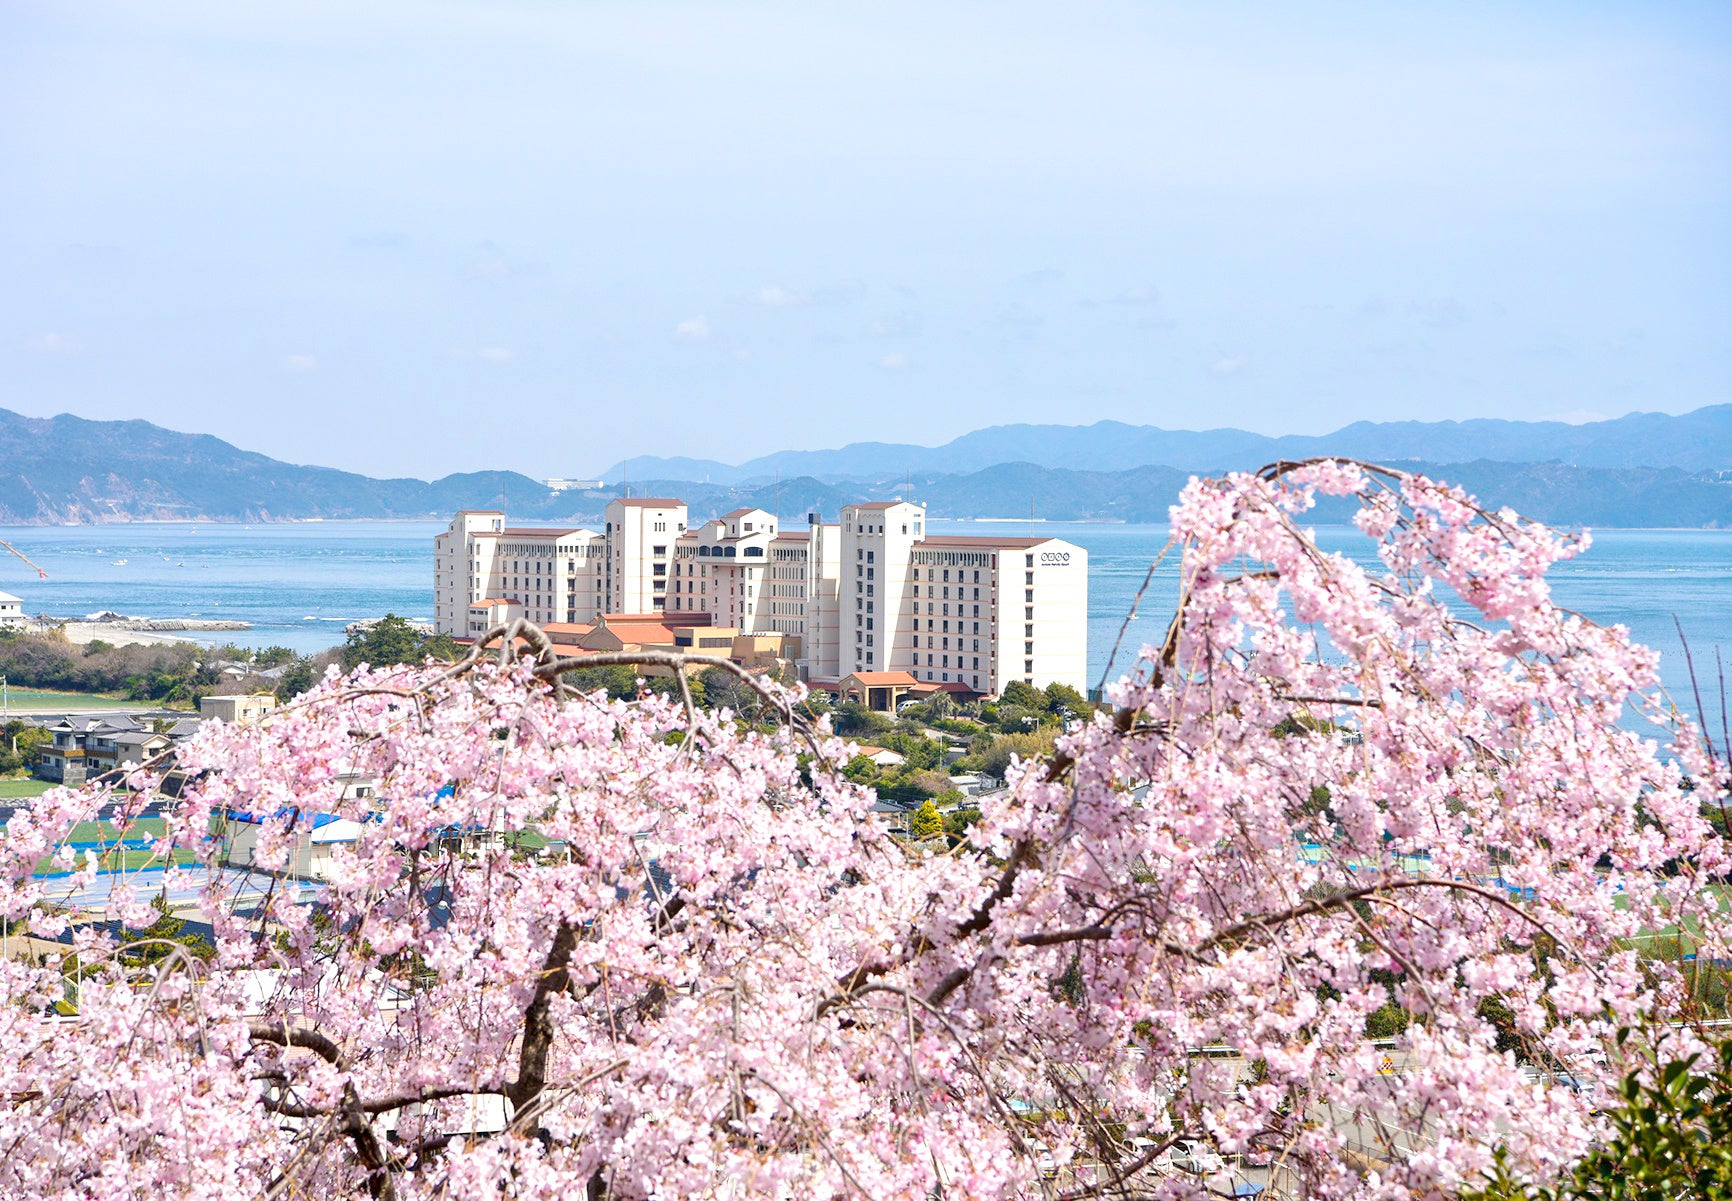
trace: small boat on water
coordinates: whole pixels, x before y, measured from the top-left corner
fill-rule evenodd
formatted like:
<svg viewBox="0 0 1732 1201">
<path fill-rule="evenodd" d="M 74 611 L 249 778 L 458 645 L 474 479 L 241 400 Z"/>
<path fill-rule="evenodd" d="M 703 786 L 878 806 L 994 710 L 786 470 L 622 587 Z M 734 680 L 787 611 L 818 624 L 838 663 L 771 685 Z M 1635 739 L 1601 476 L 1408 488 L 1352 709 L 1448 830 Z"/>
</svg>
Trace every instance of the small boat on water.
<svg viewBox="0 0 1732 1201">
<path fill-rule="evenodd" d="M 126 566 L 128 563 L 128 559 L 122 558 L 112 562 L 111 566 Z"/>
</svg>

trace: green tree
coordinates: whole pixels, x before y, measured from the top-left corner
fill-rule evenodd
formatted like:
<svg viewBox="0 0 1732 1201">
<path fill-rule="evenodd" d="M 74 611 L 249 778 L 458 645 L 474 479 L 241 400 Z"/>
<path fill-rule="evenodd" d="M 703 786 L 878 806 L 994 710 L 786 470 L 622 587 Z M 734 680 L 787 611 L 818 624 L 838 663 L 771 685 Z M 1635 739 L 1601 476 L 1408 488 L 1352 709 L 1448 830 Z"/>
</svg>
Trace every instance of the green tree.
<svg viewBox="0 0 1732 1201">
<path fill-rule="evenodd" d="M 990 776 L 1003 778 L 1013 755 L 1024 759 L 1051 754 L 1054 744 L 1054 732 L 1050 729 L 1018 734 L 1005 734 L 995 738 L 990 746 L 980 757 L 981 770 Z"/>
<path fill-rule="evenodd" d="M 279 678 L 274 691 L 278 701 L 285 703 L 311 688 L 318 678 L 318 674 L 310 658 L 298 657 L 287 664 L 283 673 Z"/>
<path fill-rule="evenodd" d="M 363 663 L 378 667 L 406 664 L 420 664 L 432 651 L 431 643 L 442 637 L 448 649 L 455 649 L 446 636 L 430 638 L 414 629 L 406 619 L 389 613 L 370 627 L 359 629 L 348 635 L 340 654 L 344 670 L 352 670 Z"/>
<path fill-rule="evenodd" d="M 1075 688 L 1055 681 L 1047 686 L 1044 692 L 1044 706 L 1047 712 L 1062 717 L 1067 715 L 1080 717 L 1088 712 L 1090 707 L 1087 701 Z"/>
<path fill-rule="evenodd" d="M 855 784 L 866 784 L 875 781 L 879 774 L 878 766 L 866 755 L 856 755 L 842 768 L 842 775 Z"/>
<path fill-rule="evenodd" d="M 1639 1073 L 1628 1074 L 1619 1087 L 1619 1105 L 1609 1113 L 1610 1135 L 1582 1159 L 1569 1177 L 1555 1187 L 1539 1187 L 1514 1181 L 1500 1163 L 1492 1182 L 1481 1192 L 1468 1195 L 1476 1201 L 1638 1201 L 1651 1198 L 1667 1201 L 1705 1201 L 1732 1196 L 1732 1037 L 1719 1042 L 1711 1058 L 1666 1062 L 1645 1082 Z"/>
<path fill-rule="evenodd" d="M 881 745 L 902 755 L 908 767 L 912 770 L 936 769 L 942 759 L 943 751 L 939 743 L 921 734 L 910 734 L 897 732 L 884 735 L 878 740 Z"/>
<path fill-rule="evenodd" d="M 839 735 L 848 737 L 875 736 L 888 732 L 894 724 L 887 715 L 870 709 L 857 701 L 850 701 L 836 707 L 833 711 L 833 729 Z"/>
<path fill-rule="evenodd" d="M 928 798 L 910 818 L 909 827 L 910 836 L 916 840 L 924 840 L 935 836 L 943 831 L 943 819 L 932 799 Z"/>
<path fill-rule="evenodd" d="M 951 839 L 959 840 L 965 836 L 967 829 L 981 819 L 981 811 L 975 807 L 957 807 L 943 814 L 944 831 Z M 965 799 L 960 792 L 951 792 L 940 795 L 935 801 L 961 806 Z"/>
<path fill-rule="evenodd" d="M 1031 685 L 1019 680 L 1013 680 L 1006 685 L 999 698 L 1000 707 L 1008 705 L 1030 710 L 1043 711 L 1046 707 L 1046 696 Z"/>
<path fill-rule="evenodd" d="M 253 661 L 258 668 L 266 669 L 291 663 L 300 657 L 291 649 L 278 644 L 253 652 Z"/>
</svg>

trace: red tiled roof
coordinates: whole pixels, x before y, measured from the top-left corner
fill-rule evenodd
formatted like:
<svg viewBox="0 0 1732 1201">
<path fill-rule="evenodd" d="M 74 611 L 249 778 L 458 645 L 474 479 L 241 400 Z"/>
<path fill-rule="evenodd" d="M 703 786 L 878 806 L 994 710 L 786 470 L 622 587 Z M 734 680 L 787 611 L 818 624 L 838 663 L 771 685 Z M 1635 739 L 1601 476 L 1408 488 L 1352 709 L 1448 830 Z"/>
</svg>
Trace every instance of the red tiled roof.
<svg viewBox="0 0 1732 1201">
<path fill-rule="evenodd" d="M 469 608 L 488 608 L 517 603 L 506 598 L 487 598 L 470 603 Z"/>
<path fill-rule="evenodd" d="M 777 541 L 785 540 L 806 542 L 810 540 L 811 534 L 810 529 L 778 532 L 772 540 Z"/>
<path fill-rule="evenodd" d="M 581 527 L 563 528 L 511 527 L 500 531 L 501 535 L 525 537 L 544 536 L 561 537 L 575 533 L 584 532 Z"/>
<path fill-rule="evenodd" d="M 753 513 L 763 511 L 753 508 L 738 508 L 720 516 L 717 520 L 723 521 L 741 517 Z"/>
<path fill-rule="evenodd" d="M 671 508 L 684 506 L 684 502 L 676 498 L 618 498 L 613 502 L 629 507 Z"/>
<path fill-rule="evenodd" d="M 844 678 L 843 682 L 851 678 L 864 686 L 905 686 L 912 687 L 919 682 L 907 671 L 869 671 L 852 673 Z"/>
<path fill-rule="evenodd" d="M 902 504 L 913 503 L 898 499 L 890 501 L 870 502 L 846 506 L 844 507 L 860 510 L 867 510 L 882 511 Z"/>
</svg>

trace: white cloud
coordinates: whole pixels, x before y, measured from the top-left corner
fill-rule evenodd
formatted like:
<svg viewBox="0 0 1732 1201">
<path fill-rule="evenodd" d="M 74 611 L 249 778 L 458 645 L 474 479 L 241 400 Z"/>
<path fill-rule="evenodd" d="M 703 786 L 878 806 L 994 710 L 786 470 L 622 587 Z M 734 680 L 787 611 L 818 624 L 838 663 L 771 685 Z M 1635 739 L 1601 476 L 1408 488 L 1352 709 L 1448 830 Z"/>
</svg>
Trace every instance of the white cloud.
<svg viewBox="0 0 1732 1201">
<path fill-rule="evenodd" d="M 284 371 L 303 373 L 315 371 L 318 367 L 318 360 L 311 354 L 297 353 L 284 356 L 280 361 L 280 366 Z"/>
<path fill-rule="evenodd" d="M 883 356 L 878 362 L 881 367 L 888 370 L 901 370 L 907 366 L 907 358 L 902 352 L 891 352 Z"/>
<path fill-rule="evenodd" d="M 491 346 L 482 348 L 477 351 L 477 357 L 487 362 L 500 363 L 512 361 L 515 357 L 515 353 L 512 349 L 505 347 Z"/>
<path fill-rule="evenodd" d="M 1235 356 L 1224 356 L 1215 361 L 1211 366 L 1211 371 L 1215 374 L 1222 376 L 1230 376 L 1240 371 L 1248 364 L 1249 358 L 1245 354 Z"/>
<path fill-rule="evenodd" d="M 756 299 L 759 304 L 770 307 L 781 307 L 806 304 L 808 299 L 803 295 L 776 285 L 766 285 L 757 292 Z"/>
<path fill-rule="evenodd" d="M 678 339 L 686 341 L 703 341 L 710 337 L 711 332 L 706 316 L 701 314 L 681 322 L 675 327 L 674 336 Z"/>
<path fill-rule="evenodd" d="M 32 336 L 29 340 L 30 348 L 40 353 L 55 355 L 77 353 L 81 348 L 79 342 L 70 336 L 54 332 L 44 332 Z"/>
</svg>

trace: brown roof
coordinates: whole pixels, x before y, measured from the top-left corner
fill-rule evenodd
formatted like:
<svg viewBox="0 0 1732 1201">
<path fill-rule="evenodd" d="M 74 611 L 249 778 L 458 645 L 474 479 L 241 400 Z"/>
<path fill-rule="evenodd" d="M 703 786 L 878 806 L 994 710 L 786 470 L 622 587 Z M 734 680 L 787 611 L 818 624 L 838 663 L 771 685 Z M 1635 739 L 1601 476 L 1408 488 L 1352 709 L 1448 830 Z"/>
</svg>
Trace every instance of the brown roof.
<svg viewBox="0 0 1732 1201">
<path fill-rule="evenodd" d="M 941 692 L 956 694 L 977 695 L 979 691 L 959 682 L 946 682 L 924 681 L 909 691 L 916 694 L 927 694 Z"/>
<path fill-rule="evenodd" d="M 684 501 L 674 498 L 617 498 L 615 502 L 628 507 L 643 507 L 664 508 L 683 507 Z"/>
<path fill-rule="evenodd" d="M 560 537 L 579 532 L 584 532 L 581 527 L 562 528 L 511 527 L 503 529 L 500 533 L 504 536 L 547 536 Z"/>
<path fill-rule="evenodd" d="M 912 687 L 919 682 L 907 671 L 870 671 L 851 673 L 841 682 L 852 679 L 865 686 L 905 686 Z"/>
<path fill-rule="evenodd" d="M 763 511 L 755 508 L 746 508 L 738 508 L 722 515 L 717 520 L 726 520 L 741 517 L 748 514 Z"/>
<path fill-rule="evenodd" d="M 479 608 L 513 604 L 515 602 L 505 598 L 487 598 L 470 603 L 469 608 Z"/>
<path fill-rule="evenodd" d="M 1014 549 L 1026 549 L 1055 539 L 1050 537 L 1032 538 L 1000 538 L 985 536 L 931 536 L 924 539 L 918 546 L 931 546 L 980 547 Z"/>
<path fill-rule="evenodd" d="M 605 613 L 601 615 L 602 621 L 609 625 L 638 622 L 664 625 L 672 627 L 695 626 L 708 626 L 712 617 L 708 612 L 687 611 L 654 611 L 646 613 Z"/>
<path fill-rule="evenodd" d="M 556 643 L 560 642 L 562 638 L 572 638 L 593 632 L 595 626 L 591 623 L 568 623 L 550 622 L 542 625 L 541 629 L 550 639 Z"/>
<path fill-rule="evenodd" d="M 913 503 L 898 499 L 890 501 L 870 502 L 852 505 L 845 507 L 860 510 L 886 510 L 897 505 L 908 503 Z"/>
<path fill-rule="evenodd" d="M 802 530 L 777 532 L 773 541 L 789 540 L 796 541 L 809 541 L 811 536 L 810 528 Z"/>
<path fill-rule="evenodd" d="M 458 511 L 457 516 L 468 515 L 497 515 L 502 516 L 505 514 L 500 510 L 480 510 L 467 509 Z"/>
</svg>

